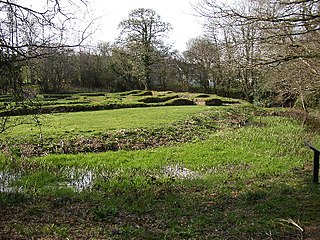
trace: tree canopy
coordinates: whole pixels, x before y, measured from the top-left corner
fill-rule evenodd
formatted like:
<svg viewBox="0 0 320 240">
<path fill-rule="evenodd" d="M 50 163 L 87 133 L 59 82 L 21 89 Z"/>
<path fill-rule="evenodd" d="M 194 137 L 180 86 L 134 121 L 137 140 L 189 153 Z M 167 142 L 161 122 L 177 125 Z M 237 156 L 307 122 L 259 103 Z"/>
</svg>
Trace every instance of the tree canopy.
<svg viewBox="0 0 320 240">
<path fill-rule="evenodd" d="M 151 66 L 160 60 L 159 56 L 167 54 L 169 49 L 164 42 L 166 35 L 171 29 L 171 25 L 163 21 L 159 15 L 154 10 L 150 9 L 139 8 L 132 11 L 127 18 L 120 22 L 119 27 L 121 30 L 119 41 L 126 46 L 135 57 L 136 66 L 137 72 L 146 89 L 151 89 Z"/>
</svg>

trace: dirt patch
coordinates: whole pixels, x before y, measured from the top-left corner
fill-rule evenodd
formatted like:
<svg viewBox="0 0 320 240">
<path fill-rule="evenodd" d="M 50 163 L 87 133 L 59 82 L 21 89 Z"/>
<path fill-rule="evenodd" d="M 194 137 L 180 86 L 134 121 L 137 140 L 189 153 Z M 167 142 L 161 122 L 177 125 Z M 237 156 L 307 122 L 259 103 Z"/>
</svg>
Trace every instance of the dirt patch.
<svg viewBox="0 0 320 240">
<path fill-rule="evenodd" d="M 304 238 L 302 239 L 307 240 L 319 240 L 320 238 L 320 226 L 309 226 L 304 228 Z"/>
</svg>

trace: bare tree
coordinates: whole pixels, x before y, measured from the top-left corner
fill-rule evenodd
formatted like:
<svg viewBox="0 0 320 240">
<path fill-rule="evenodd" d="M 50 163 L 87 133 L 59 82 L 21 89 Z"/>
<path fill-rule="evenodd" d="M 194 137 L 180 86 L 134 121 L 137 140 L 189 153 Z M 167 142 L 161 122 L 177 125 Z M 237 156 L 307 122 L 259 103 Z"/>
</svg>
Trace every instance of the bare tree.
<svg viewBox="0 0 320 240">
<path fill-rule="evenodd" d="M 83 18 L 80 13 L 78 4 L 84 5 L 84 10 L 87 6 L 85 0 L 72 1 L 54 0 L 39 1 L 32 6 L 31 1 L 17 0 L 6 0 L 0 2 L 0 92 L 12 94 L 13 98 L 11 102 L 4 106 L 7 110 L 18 107 L 25 103 L 20 101 L 30 96 L 30 89 L 25 87 L 26 83 L 22 73 L 22 69 L 30 64 L 29 60 L 37 59 L 52 55 L 56 53 L 62 48 L 79 46 L 90 34 L 89 30 L 91 25 L 89 21 L 87 25 L 80 26 L 77 22 L 80 18 L 83 23 Z M 8 127 L 8 119 L 7 117 L 0 120 L 0 132 Z"/>
<path fill-rule="evenodd" d="M 319 84 L 319 78 L 314 71 L 317 67 L 320 54 L 318 42 L 320 38 L 319 32 L 320 24 L 320 2 L 317 0 L 281 0 L 277 1 L 265 0 L 253 0 L 235 1 L 235 4 L 221 3 L 211 0 L 201 0 L 197 8 L 198 12 L 207 19 L 209 25 L 213 23 L 220 23 L 215 25 L 223 31 L 221 27 L 228 27 L 231 31 L 231 35 L 235 33 L 235 29 L 245 30 L 241 35 L 246 37 L 235 40 L 233 46 L 243 45 L 246 53 L 244 59 L 250 74 L 257 71 L 268 72 L 269 85 L 273 82 L 274 86 L 281 95 L 292 96 L 300 98 L 303 103 L 306 98 L 306 96 L 313 92 Z M 294 84 L 288 76 L 294 77 L 298 83 L 304 84 L 298 93 Z M 301 68 L 297 68 L 297 64 L 304 68 L 304 75 L 301 71 Z M 277 79 L 270 81 L 270 75 Z M 291 94 L 286 94 L 284 90 L 291 92 Z M 286 74 L 279 74 L 282 70 Z M 304 78 L 300 81 L 296 78 Z M 246 6 L 245 11 L 243 6 Z"/>
<path fill-rule="evenodd" d="M 200 84 L 204 89 L 204 91 L 208 92 L 210 86 L 216 85 L 220 83 L 220 73 L 219 75 L 220 57 L 219 50 L 217 45 L 209 39 L 204 37 L 199 37 L 190 40 L 187 45 L 187 50 L 183 53 L 188 63 L 190 63 L 193 67 L 193 71 L 197 76 L 197 78 Z"/>
<path fill-rule="evenodd" d="M 41 1 L 37 7 L 32 8 L 32 6 L 23 1 L 6 0 L 8 1 L 0 1 L 0 9 L 1 15 L 0 22 L 1 28 L 0 35 L 0 47 L 2 51 L 11 56 L 15 56 L 17 60 L 23 60 L 32 58 L 36 58 L 45 54 L 51 54 L 53 49 L 59 49 L 60 47 L 77 46 L 82 43 L 85 38 L 88 37 L 88 31 L 90 23 L 82 27 L 82 29 L 76 29 L 80 25 L 75 25 L 82 17 L 77 4 L 81 3 L 85 8 L 87 3 L 83 0 L 79 0 L 78 3 L 71 1 L 63 1 L 55 0 Z M 77 8 L 77 13 L 74 12 Z"/>
</svg>

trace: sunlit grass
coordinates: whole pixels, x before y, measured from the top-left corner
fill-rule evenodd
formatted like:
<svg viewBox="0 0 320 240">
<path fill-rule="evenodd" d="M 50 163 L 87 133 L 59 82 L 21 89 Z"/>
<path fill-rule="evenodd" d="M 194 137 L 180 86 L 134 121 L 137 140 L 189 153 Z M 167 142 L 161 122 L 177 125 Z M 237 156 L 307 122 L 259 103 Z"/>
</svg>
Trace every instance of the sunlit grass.
<svg viewBox="0 0 320 240">
<path fill-rule="evenodd" d="M 314 209 L 318 204 L 320 197 L 319 189 L 311 184 L 311 173 L 308 169 L 313 154 L 305 147 L 303 142 L 306 138 L 318 141 L 317 136 L 305 130 L 303 126 L 294 120 L 288 118 L 255 116 L 251 118 L 246 126 L 234 128 L 224 128 L 211 134 L 208 140 L 181 144 L 177 146 L 135 151 L 106 152 L 97 154 L 52 155 L 9 163 L 12 160 L 3 160 L 4 165 L 15 167 L 20 171 L 24 171 L 23 176 L 13 184 L 27 195 L 40 199 L 31 204 L 21 201 L 38 225 L 55 226 L 52 219 L 63 217 L 69 221 L 74 218 L 94 223 L 94 226 L 85 227 L 81 237 L 128 239 L 133 238 L 142 239 L 270 239 L 298 238 L 302 233 L 286 220 L 292 219 L 303 227 L 317 225 L 318 213 Z M 67 190 L 66 182 L 72 178 L 69 174 L 76 169 L 93 170 L 96 174 L 89 188 L 80 192 Z M 63 233 L 65 237 L 71 237 L 77 233 L 78 225 L 65 222 L 58 228 L 69 229 Z M 3 194 L 0 203 L 11 206 L 17 203 L 9 201 L 7 195 Z M 181 177 L 167 170 L 168 168 L 186 172 L 185 177 Z M 31 235 L 44 237 L 43 232 L 35 230 Z M 43 212 L 48 213 L 48 208 L 55 208 L 48 219 Z M 24 228 L 30 227 L 28 223 L 21 223 Z M 35 205 L 42 211 L 34 211 Z M 43 218 L 48 220 L 42 224 Z M 44 201 L 50 206 L 43 205 Z"/>
<path fill-rule="evenodd" d="M 191 168 L 210 167 L 219 164 L 225 164 L 252 163 L 260 165 L 267 165 L 271 162 L 276 165 L 281 164 L 296 164 L 296 161 L 290 161 L 290 158 L 296 158 L 297 154 L 306 153 L 307 149 L 304 149 L 303 140 L 307 135 L 304 131 L 302 126 L 288 119 L 277 117 L 269 117 L 265 118 L 259 118 L 260 124 L 264 127 L 252 126 L 225 131 L 221 131 L 212 135 L 208 141 L 186 144 L 176 147 L 170 147 L 139 151 L 127 151 L 109 152 L 98 154 L 56 155 L 51 155 L 38 160 L 54 164 L 64 164 L 70 166 L 100 166 L 113 168 L 117 166 L 127 167 L 158 166 L 170 163 L 175 164 L 179 163 Z"/>
<path fill-rule="evenodd" d="M 40 117 L 41 129 L 36 125 L 32 124 L 18 126 L 7 131 L 2 137 L 14 138 L 17 137 L 28 137 L 39 136 L 40 129 L 45 137 L 50 138 L 79 135 L 95 135 L 114 130 L 126 129 L 159 127 L 171 124 L 176 121 L 181 120 L 203 111 L 210 109 L 208 106 L 179 106 L 175 107 L 160 107 L 138 108 L 121 109 L 100 111 L 68 113 L 64 113 L 49 115 L 44 115 Z"/>
</svg>

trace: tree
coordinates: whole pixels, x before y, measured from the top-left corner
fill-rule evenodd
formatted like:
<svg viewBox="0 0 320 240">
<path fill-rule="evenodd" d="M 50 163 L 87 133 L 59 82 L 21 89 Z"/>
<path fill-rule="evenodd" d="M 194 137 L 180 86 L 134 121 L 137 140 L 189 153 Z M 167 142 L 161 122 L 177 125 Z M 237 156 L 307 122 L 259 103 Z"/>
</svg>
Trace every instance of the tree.
<svg viewBox="0 0 320 240">
<path fill-rule="evenodd" d="M 30 96 L 29 89 L 25 87 L 26 83 L 23 77 L 23 69 L 29 66 L 30 60 L 42 58 L 54 54 L 62 48 L 79 46 L 89 34 L 90 23 L 81 30 L 76 30 L 80 26 L 76 24 L 77 20 L 83 20 L 79 10 L 79 2 L 86 6 L 85 0 L 72 1 L 52 0 L 41 1 L 36 7 L 32 7 L 30 2 L 15 0 L 0 1 L 0 91 L 13 95 L 13 102 L 5 106 L 8 108 L 15 108 L 22 103 L 19 101 Z M 7 128 L 8 118 L 2 118 L 0 125 L 1 127 L 0 132 Z M 77 9 L 77 14 L 70 9 Z"/>
<path fill-rule="evenodd" d="M 58 51 L 55 50 L 53 54 L 44 58 L 38 59 L 33 59 L 28 63 L 30 63 L 29 67 L 31 75 L 29 78 L 32 85 L 37 85 L 42 93 L 51 93 L 49 92 L 57 93 L 63 91 L 67 85 L 68 85 L 76 79 L 79 79 L 78 74 L 78 62 L 75 56 L 75 52 L 71 49 L 64 49 L 62 48 Z"/>
<path fill-rule="evenodd" d="M 205 92 L 209 92 L 210 85 L 217 85 L 220 81 L 220 74 L 218 73 L 221 59 L 220 58 L 219 50 L 217 45 L 208 38 L 204 37 L 199 37 L 190 40 L 187 45 L 187 50 L 183 53 L 188 63 L 190 63 L 193 67 L 194 77 L 197 78 L 200 84 L 203 88 Z"/>
<path fill-rule="evenodd" d="M 232 35 L 238 31 L 232 29 L 246 29 L 245 34 L 245 38 L 234 41 L 232 46 L 244 46 L 247 51 L 248 48 L 250 54 L 245 54 L 248 58 L 244 57 L 246 64 L 250 69 L 249 75 L 255 76 L 258 70 L 261 73 L 266 73 L 266 81 L 261 84 L 270 87 L 283 96 L 292 96 L 292 99 L 299 98 L 303 102 L 307 99 L 308 95 L 313 94 L 319 86 L 319 76 L 316 70 L 320 65 L 319 59 L 320 55 L 319 46 L 320 35 L 319 34 L 320 26 L 319 22 L 320 18 L 320 2 L 311 0 L 281 0 L 277 1 L 267 0 L 250 0 L 238 1 L 234 4 L 223 3 L 211 0 L 202 0 L 196 9 L 207 19 L 209 23 L 225 22 L 231 30 Z M 297 90 L 295 82 L 299 82 L 303 85 Z M 307 106 L 304 102 L 302 105 Z M 270 79 L 271 75 L 274 79 Z M 290 76 L 294 78 L 288 78 Z"/>
<path fill-rule="evenodd" d="M 127 48 L 123 46 L 119 46 L 115 45 L 116 46 L 112 46 L 111 51 L 109 66 L 115 76 L 112 85 L 112 89 L 115 91 L 126 91 L 136 89 L 140 89 L 144 87 L 142 82 L 138 80 L 140 76 L 139 71 L 141 69 L 137 69 L 138 64 L 137 61 L 136 56 L 131 53 Z"/>
<path fill-rule="evenodd" d="M 119 24 L 119 28 L 121 29 L 120 40 L 126 47 L 135 60 L 135 75 L 143 82 L 145 89 L 149 89 L 152 87 L 151 78 L 151 69 L 154 64 L 161 61 L 162 57 L 168 53 L 169 47 L 165 46 L 163 39 L 171 28 L 170 24 L 162 21 L 161 17 L 152 9 L 139 8 L 139 9 L 134 10 L 130 13 L 128 18 L 124 20 Z"/>
</svg>

